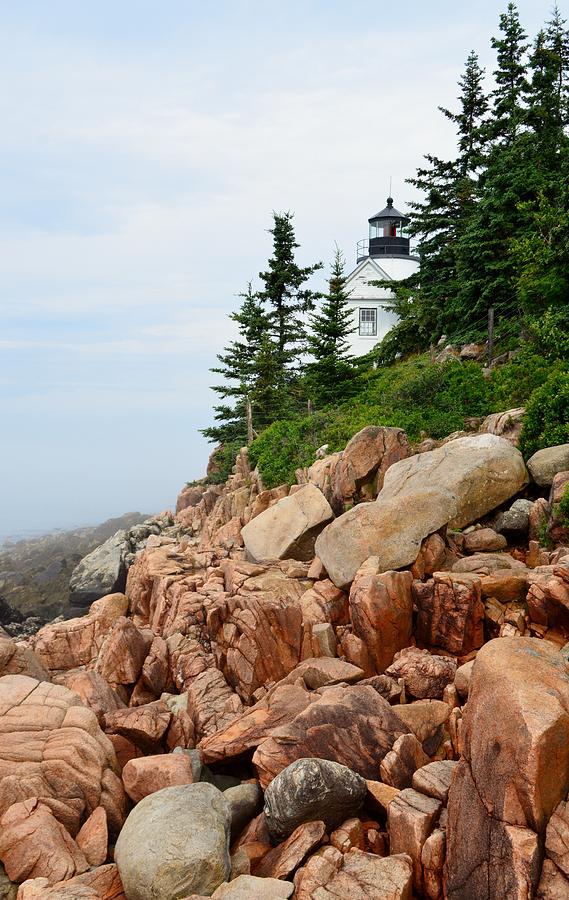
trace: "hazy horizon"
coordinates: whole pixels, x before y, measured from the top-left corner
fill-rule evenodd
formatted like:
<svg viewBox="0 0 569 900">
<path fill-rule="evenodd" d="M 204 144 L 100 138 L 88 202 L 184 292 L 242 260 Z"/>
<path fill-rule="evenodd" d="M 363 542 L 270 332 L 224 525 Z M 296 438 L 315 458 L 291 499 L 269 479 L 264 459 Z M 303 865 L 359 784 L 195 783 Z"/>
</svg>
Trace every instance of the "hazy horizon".
<svg viewBox="0 0 569 900">
<path fill-rule="evenodd" d="M 429 7 L 415 0 L 387 10 L 369 2 L 264 2 L 218 3 L 215 9 L 180 0 L 164 4 L 143 0 L 79 5 L 68 0 L 27 0 L 0 10 L 2 97 L 0 244 L 0 378 L 1 452 L 0 536 L 96 524 L 130 510 L 172 508 L 183 484 L 204 474 L 210 447 L 197 431 L 211 422 L 213 376 L 208 371 L 234 331 L 226 315 L 239 304 L 236 296 L 263 269 L 270 252 L 271 210 L 293 210 L 302 264 L 323 260 L 328 268 L 336 241 L 352 267 L 357 240 L 366 235 L 368 217 L 384 205 L 391 176 L 396 207 L 404 208 L 414 194 L 406 182 L 427 152 L 444 156 L 453 152 L 453 132 L 436 106 L 453 106 L 467 52 L 476 50 L 489 75 L 495 63 L 489 40 L 507 3 L 483 2 L 463 7 L 445 0 Z M 531 38 L 551 12 L 551 2 L 518 3 L 522 21 Z"/>
</svg>

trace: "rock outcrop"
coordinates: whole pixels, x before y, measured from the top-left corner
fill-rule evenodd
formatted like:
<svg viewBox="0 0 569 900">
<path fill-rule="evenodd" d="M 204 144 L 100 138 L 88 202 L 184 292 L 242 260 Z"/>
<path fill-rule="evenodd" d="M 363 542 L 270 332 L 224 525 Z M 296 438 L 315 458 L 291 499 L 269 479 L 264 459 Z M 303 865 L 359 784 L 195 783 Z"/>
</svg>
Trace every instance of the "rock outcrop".
<svg viewBox="0 0 569 900">
<path fill-rule="evenodd" d="M 546 642 L 530 638 L 501 638 L 489 642 L 479 652 L 473 669 L 467 710 L 463 720 L 462 755 L 450 788 L 448 818 L 447 891 L 450 900 L 490 900 L 495 897 L 533 896 L 538 885 L 543 854 L 542 848 L 548 821 L 569 790 L 569 679 L 565 662 L 556 649 Z"/>
<path fill-rule="evenodd" d="M 243 450 L 226 485 L 190 485 L 181 493 L 175 522 L 168 513 L 130 529 L 125 540 L 126 592 L 102 596 L 82 618 L 53 622 L 25 641 L 0 634 L 0 897 L 10 900 L 178 900 L 266 900 L 294 896 L 295 900 L 487 900 L 510 897 L 558 900 L 569 897 L 569 550 L 559 506 L 569 470 L 554 473 L 551 486 L 530 485 L 514 440 L 520 417 L 497 416 L 479 436 L 423 443 L 415 456 L 401 430 L 373 426 L 363 430 L 341 451 L 298 473 L 298 484 L 265 489 Z"/>
<path fill-rule="evenodd" d="M 100 729 L 95 713 L 83 705 L 78 697 L 66 688 L 20 675 L 9 675 L 0 678 L 0 816 L 13 805 L 34 798 L 44 801 L 63 824 L 73 830 L 73 823 L 79 823 L 82 816 L 93 812 L 99 805 L 105 808 L 112 831 L 119 832 L 127 811 L 122 783 L 117 774 L 117 762 L 112 744 Z"/>
</svg>

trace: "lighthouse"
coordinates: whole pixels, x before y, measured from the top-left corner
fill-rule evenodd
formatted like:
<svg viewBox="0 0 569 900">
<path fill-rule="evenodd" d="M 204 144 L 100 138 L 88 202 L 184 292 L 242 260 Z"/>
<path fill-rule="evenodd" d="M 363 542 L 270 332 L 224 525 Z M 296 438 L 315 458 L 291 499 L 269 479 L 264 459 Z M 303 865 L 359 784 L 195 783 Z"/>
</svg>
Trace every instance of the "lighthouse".
<svg viewBox="0 0 569 900">
<path fill-rule="evenodd" d="M 394 297 L 390 284 L 408 277 L 419 269 L 419 257 L 411 253 L 410 240 L 406 232 L 410 219 L 394 207 L 393 197 L 388 197 L 386 207 L 368 219 L 370 235 L 357 243 L 357 263 L 355 269 L 348 275 L 345 286 L 353 316 L 353 331 L 349 338 L 351 354 L 361 356 L 369 352 L 397 322 L 397 315 L 385 308 L 385 303 Z M 370 282 L 382 282 L 380 287 Z"/>
</svg>

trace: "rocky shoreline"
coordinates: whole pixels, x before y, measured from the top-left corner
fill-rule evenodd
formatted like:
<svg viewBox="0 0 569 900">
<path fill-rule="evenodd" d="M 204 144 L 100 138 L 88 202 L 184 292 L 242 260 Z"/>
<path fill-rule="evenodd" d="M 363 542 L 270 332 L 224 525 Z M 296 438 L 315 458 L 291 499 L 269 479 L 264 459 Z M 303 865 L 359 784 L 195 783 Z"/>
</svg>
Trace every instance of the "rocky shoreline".
<svg viewBox="0 0 569 900">
<path fill-rule="evenodd" d="M 176 511 L 102 546 L 83 561 L 73 577 L 76 605 L 87 614 L 47 625 L 25 640 L 0 635 L 0 861 L 0 897 L 21 900 L 99 898 L 103 900 L 198 900 L 202 897 L 376 900 L 534 898 L 560 900 L 569 896 L 569 530 L 557 507 L 569 481 L 569 445 L 540 451 L 525 465 L 517 448 L 519 409 L 486 419 L 479 432 L 412 448 L 401 429 L 370 426 L 354 436 L 342 453 L 325 456 L 297 474 L 297 484 L 266 490 L 242 450 L 227 484 L 187 486 L 180 494 Z"/>
</svg>

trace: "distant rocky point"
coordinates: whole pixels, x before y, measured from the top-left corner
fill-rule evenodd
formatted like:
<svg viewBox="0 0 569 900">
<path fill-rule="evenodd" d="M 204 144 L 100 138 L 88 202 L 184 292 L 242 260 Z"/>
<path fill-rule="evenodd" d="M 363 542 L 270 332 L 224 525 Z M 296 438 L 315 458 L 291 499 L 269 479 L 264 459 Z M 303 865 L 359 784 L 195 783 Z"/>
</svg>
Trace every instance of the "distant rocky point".
<svg viewBox="0 0 569 900">
<path fill-rule="evenodd" d="M 48 534 L 20 539 L 7 539 L 0 547 L 0 596 L 10 608 L 19 612 L 23 618 L 36 617 L 45 622 L 68 612 L 69 584 L 72 572 L 82 559 L 118 531 L 128 530 L 146 520 L 150 516 L 139 512 L 128 512 L 121 516 L 112 518 L 99 525 L 81 527 L 69 530 L 55 530 Z M 10 624 L 6 621 L 6 611 L 3 605 L 2 625 Z"/>
</svg>

